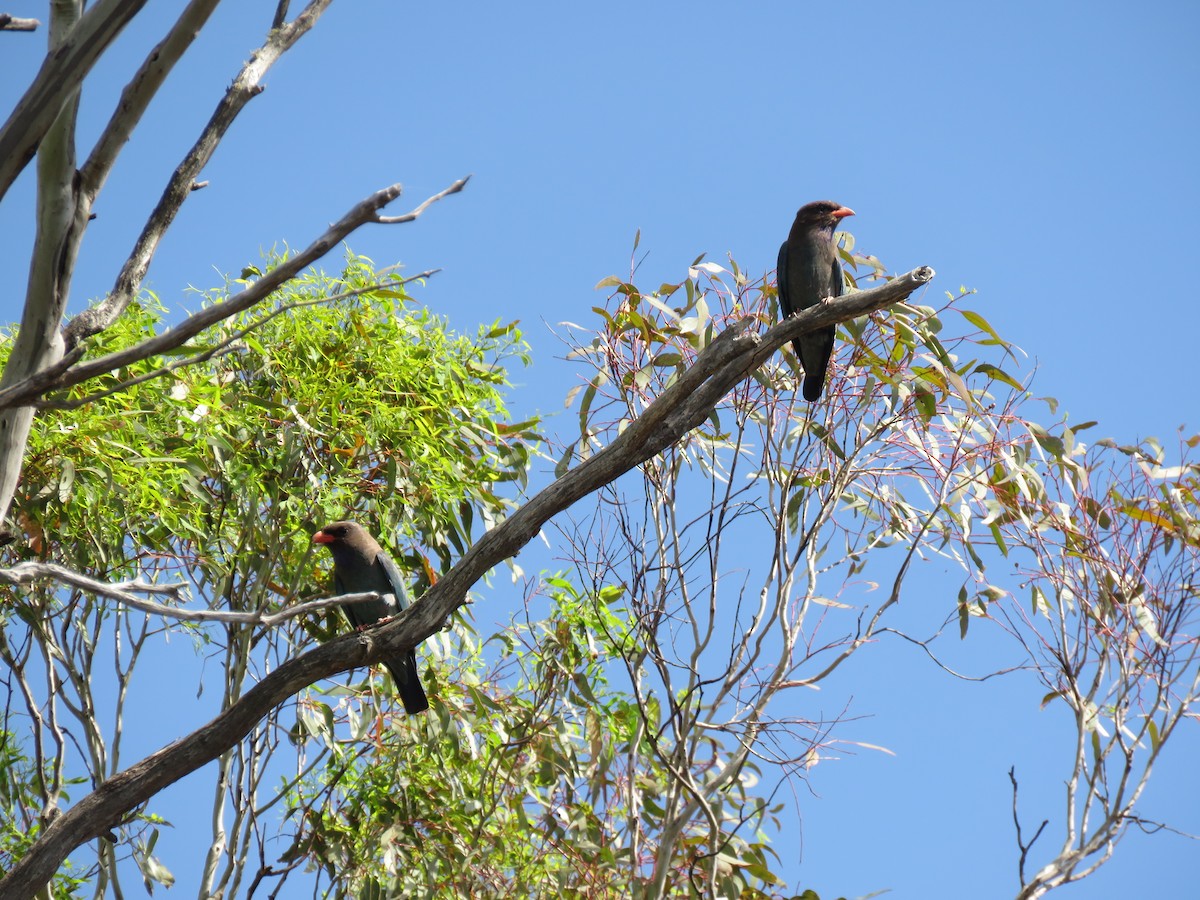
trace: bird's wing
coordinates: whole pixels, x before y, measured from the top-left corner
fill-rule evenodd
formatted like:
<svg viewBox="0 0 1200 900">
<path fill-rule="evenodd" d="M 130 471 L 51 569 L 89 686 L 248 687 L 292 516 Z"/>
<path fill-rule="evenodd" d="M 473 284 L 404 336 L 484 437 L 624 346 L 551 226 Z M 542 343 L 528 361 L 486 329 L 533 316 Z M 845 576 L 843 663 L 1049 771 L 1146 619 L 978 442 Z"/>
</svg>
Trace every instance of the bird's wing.
<svg viewBox="0 0 1200 900">
<path fill-rule="evenodd" d="M 391 586 L 391 592 L 395 595 L 396 611 L 404 610 L 409 604 L 409 599 L 404 580 L 400 571 L 392 559 L 386 553 L 382 552 L 376 556 L 376 563 L 382 570 Z"/>
<path fill-rule="evenodd" d="M 780 248 L 777 263 L 777 288 L 781 315 L 780 319 L 792 315 L 793 309 L 787 290 L 786 262 L 788 242 L 784 241 Z"/>
<path fill-rule="evenodd" d="M 831 296 L 835 297 L 839 297 L 843 295 L 845 290 L 845 280 L 843 276 L 843 271 L 838 258 L 836 246 L 834 247 L 834 256 L 832 262 L 832 284 L 833 292 Z"/>
</svg>

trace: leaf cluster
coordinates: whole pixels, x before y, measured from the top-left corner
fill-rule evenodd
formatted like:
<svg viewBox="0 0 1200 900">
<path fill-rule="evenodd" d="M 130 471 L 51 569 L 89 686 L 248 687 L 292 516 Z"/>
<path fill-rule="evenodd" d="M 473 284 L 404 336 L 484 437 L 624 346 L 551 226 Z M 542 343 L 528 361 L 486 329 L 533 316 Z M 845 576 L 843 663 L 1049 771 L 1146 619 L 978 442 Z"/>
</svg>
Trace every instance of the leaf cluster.
<svg viewBox="0 0 1200 900">
<path fill-rule="evenodd" d="M 632 617 L 619 587 L 585 594 L 560 575 L 543 580 L 550 612 L 545 620 L 516 622 L 482 643 L 460 632 L 436 714 L 415 721 L 380 710 L 369 712 L 344 698 L 312 696 L 299 711 L 293 738 L 323 759 L 291 796 L 289 816 L 298 836 L 283 858 L 317 867 L 351 896 L 520 896 L 609 897 L 650 896 L 648 876 L 668 814 L 663 807 L 672 779 L 669 761 L 655 752 L 656 731 L 664 726 L 657 705 L 637 706 L 622 687 Z M 728 870 L 726 887 L 736 893 L 768 887 L 777 880 L 767 869 L 765 840 L 740 836 L 744 829 L 754 834 L 768 819 L 765 802 L 739 781 L 720 799 L 721 818 L 731 826 L 714 852 L 705 825 L 690 828 L 677 849 L 671 891 L 687 893 L 703 856 L 716 852 L 739 863 Z M 710 757 L 719 760 L 725 751 L 714 742 Z"/>
</svg>

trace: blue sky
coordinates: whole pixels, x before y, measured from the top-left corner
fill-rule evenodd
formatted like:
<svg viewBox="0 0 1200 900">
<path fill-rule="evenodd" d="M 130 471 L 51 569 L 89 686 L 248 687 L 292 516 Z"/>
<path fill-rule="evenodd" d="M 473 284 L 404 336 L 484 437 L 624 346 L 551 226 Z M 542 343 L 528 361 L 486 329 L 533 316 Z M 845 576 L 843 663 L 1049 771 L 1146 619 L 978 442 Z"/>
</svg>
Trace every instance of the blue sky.
<svg viewBox="0 0 1200 900">
<path fill-rule="evenodd" d="M 1039 367 L 1034 393 L 1058 397 L 1075 422 L 1100 420 L 1096 432 L 1124 441 L 1198 430 L 1190 388 L 1200 315 L 1186 282 L 1197 244 L 1200 7 L 1192 3 L 797 3 L 415 4 L 339 2 L 272 72 L 203 175 L 211 185 L 191 197 L 150 270 L 149 284 L 170 307 L 189 308 L 186 286 L 211 287 L 274 244 L 304 245 L 365 194 L 398 180 L 407 185 L 397 213 L 471 172 L 471 185 L 412 225 L 365 227 L 348 244 L 380 263 L 445 269 L 419 296 L 465 331 L 497 318 L 522 320 L 536 357 L 512 394 L 515 413 L 559 411 L 567 383 L 553 323 L 584 320 L 605 297 L 592 289 L 604 275 L 627 272 L 634 231 L 641 229 L 642 283 L 677 280 L 697 254 L 721 262 L 729 252 L 755 276 L 769 269 L 799 204 L 831 198 L 858 211 L 849 224 L 860 249 L 875 254 L 894 272 L 929 264 L 938 271 L 931 300 L 964 284 L 980 292 L 970 303 Z M 838 686 L 868 718 L 848 726 L 848 737 L 890 747 L 897 756 L 864 753 L 818 769 L 797 795 L 800 823 L 776 840 L 792 885 L 851 896 L 890 887 L 896 897 L 1006 896 L 1017 886 L 1007 767 L 1016 764 L 1024 797 L 1058 798 L 1064 770 L 1042 742 L 1064 736 L 1034 683 L 952 683 L 905 645 L 885 643 Z M 167 84 L 98 202 L 73 287 L 72 312 L 106 292 L 164 182 L 266 25 L 273 3 L 226 3 Z M 1099 875 L 1054 896 L 1091 897 L 1191 895 L 1196 845 L 1177 836 L 1131 834 Z M 175 4 L 156 3 L 130 27 L 85 93 L 82 144 L 97 133 L 131 68 L 162 31 Z M 1146 815 L 1198 832 L 1195 735 L 1168 751 L 1145 801 Z M 0 322 L 18 319 L 29 243 L 32 180 L 28 171 L 0 208 L 0 230 L 11 265 L 0 273 Z M 0 100 L 8 110 L 44 53 L 45 31 L 0 36 Z M 44 4 L 11 0 L 4 11 L 45 18 Z M 176 735 L 147 736 L 155 747 Z"/>
</svg>

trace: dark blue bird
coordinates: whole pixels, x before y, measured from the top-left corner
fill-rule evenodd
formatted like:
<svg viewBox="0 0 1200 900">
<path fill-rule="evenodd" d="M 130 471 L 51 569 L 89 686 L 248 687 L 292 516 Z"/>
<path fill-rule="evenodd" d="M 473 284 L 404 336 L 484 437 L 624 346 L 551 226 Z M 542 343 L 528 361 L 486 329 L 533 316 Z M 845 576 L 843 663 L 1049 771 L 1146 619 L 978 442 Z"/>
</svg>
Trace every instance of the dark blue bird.
<svg viewBox="0 0 1200 900">
<path fill-rule="evenodd" d="M 777 265 L 777 287 L 782 317 L 788 317 L 832 297 L 839 297 L 843 292 L 843 277 L 833 233 L 842 219 L 855 214 L 852 210 L 832 201 L 815 201 L 807 204 L 799 209 L 787 239 L 780 247 Z M 804 371 L 803 398 L 810 402 L 820 399 L 834 343 L 835 327 L 829 327 L 805 335 L 792 342 Z"/>
<path fill-rule="evenodd" d="M 334 558 L 333 588 L 339 594 L 375 592 L 390 596 L 376 601 L 343 605 L 342 609 L 352 626 L 361 628 L 397 614 L 409 605 L 407 592 L 401 574 L 393 561 L 364 529 L 354 522 L 340 521 L 326 526 L 313 535 L 313 542 L 327 546 Z M 411 715 L 427 710 L 429 705 L 418 675 L 415 652 L 409 651 L 384 658 L 382 662 L 392 674 L 406 712 Z"/>
</svg>

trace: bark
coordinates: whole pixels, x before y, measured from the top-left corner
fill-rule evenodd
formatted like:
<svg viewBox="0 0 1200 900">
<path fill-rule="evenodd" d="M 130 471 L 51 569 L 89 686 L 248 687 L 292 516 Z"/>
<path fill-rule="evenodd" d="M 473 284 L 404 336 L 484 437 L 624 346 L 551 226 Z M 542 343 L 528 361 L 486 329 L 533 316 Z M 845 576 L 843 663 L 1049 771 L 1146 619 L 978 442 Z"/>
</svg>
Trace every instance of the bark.
<svg viewBox="0 0 1200 900">
<path fill-rule="evenodd" d="M 272 31 L 233 80 L 197 140 L 176 169 L 116 279 L 113 289 L 103 300 L 76 316 L 65 329 L 67 349 L 110 326 L 138 293 L 157 248 L 189 195 L 201 185 L 195 181 L 212 157 L 233 122 L 250 101 L 264 91 L 261 82 L 274 63 L 313 27 L 332 0 L 313 0 L 295 20 Z M 124 91 L 117 109 L 81 173 L 86 188 L 93 196 L 99 191 L 119 149 L 130 135 L 168 70 L 189 45 L 219 0 L 193 0 L 163 41 L 152 51 Z"/>
<path fill-rule="evenodd" d="M 56 104 L 57 113 L 39 139 L 37 179 L 36 231 L 20 328 L 14 340 L 11 354 L 0 381 L 0 390 L 60 361 L 66 348 L 59 327 L 69 295 L 70 282 L 87 213 L 80 202 L 75 167 L 75 126 L 79 97 L 77 85 Z M 5 518 L 20 475 L 22 461 L 35 410 L 26 406 L 0 410 L 0 523 Z M 82 23 L 80 4 L 74 0 L 60 0 L 53 5 L 50 33 L 51 58 L 68 50 Z M 3 149 L 0 149 L 0 167 L 4 165 Z M 0 132 L 0 148 L 5 136 Z"/>
<path fill-rule="evenodd" d="M 40 21 L 36 19 L 26 18 L 19 18 L 7 13 L 0 13 L 0 30 L 19 31 L 33 31 L 41 25 Z"/>
<path fill-rule="evenodd" d="M 54 33 L 57 27 L 53 18 L 51 26 L 51 49 L 33 82 L 0 130 L 0 200 L 33 157 L 58 116 L 77 94 L 80 86 L 95 64 L 128 23 L 145 5 L 148 0 L 99 0 L 56 41 Z"/>
</svg>

